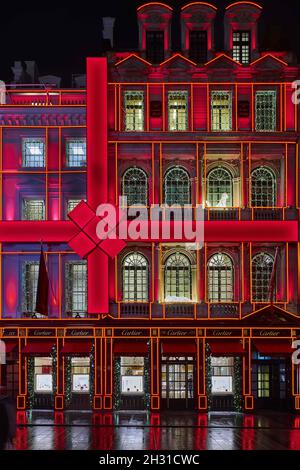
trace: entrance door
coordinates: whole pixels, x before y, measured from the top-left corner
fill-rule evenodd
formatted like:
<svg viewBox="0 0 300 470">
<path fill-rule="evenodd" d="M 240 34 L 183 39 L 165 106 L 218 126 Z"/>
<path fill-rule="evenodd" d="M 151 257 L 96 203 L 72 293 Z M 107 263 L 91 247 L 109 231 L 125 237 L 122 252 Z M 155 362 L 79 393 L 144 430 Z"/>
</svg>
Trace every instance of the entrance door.
<svg viewBox="0 0 300 470">
<path fill-rule="evenodd" d="M 168 356 L 162 358 L 162 376 L 161 380 L 162 388 L 161 394 L 162 400 L 162 407 L 170 410 L 183 409 L 195 409 L 194 390 L 194 377 L 195 365 L 193 357 L 172 357 Z"/>
<path fill-rule="evenodd" d="M 290 406 L 290 398 L 289 394 L 290 390 L 289 375 L 289 360 L 282 357 L 270 357 L 256 361 L 253 365 L 252 374 L 254 395 L 257 403 L 257 408 L 264 409 L 272 409 L 276 410 L 280 409 L 284 410 L 288 410 Z"/>
</svg>

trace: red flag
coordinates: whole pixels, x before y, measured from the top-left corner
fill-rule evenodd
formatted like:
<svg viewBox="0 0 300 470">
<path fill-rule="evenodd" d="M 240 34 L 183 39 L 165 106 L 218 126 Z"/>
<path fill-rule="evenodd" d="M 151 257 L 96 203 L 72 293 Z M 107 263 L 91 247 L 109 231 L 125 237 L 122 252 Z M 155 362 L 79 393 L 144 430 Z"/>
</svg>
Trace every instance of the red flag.
<svg viewBox="0 0 300 470">
<path fill-rule="evenodd" d="M 38 282 L 37 286 L 36 303 L 36 307 L 35 312 L 43 315 L 48 316 L 48 307 L 49 285 L 49 281 L 48 274 L 43 249 L 41 245 L 41 249 L 39 267 Z"/>
<path fill-rule="evenodd" d="M 276 249 L 273 266 L 271 275 L 270 279 L 269 288 L 269 298 L 272 305 L 273 302 L 274 291 L 275 287 L 276 279 L 277 263 L 278 259 L 279 247 L 276 248 Z"/>
</svg>

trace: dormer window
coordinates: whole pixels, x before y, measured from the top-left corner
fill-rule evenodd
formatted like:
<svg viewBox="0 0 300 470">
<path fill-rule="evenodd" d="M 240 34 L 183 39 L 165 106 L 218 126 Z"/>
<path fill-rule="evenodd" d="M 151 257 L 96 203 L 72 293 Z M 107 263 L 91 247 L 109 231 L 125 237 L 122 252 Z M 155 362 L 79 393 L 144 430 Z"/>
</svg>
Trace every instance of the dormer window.
<svg viewBox="0 0 300 470">
<path fill-rule="evenodd" d="M 164 31 L 146 31 L 146 58 L 150 63 L 154 64 L 158 64 L 164 61 Z"/>
<path fill-rule="evenodd" d="M 195 30 L 193 31 L 189 31 L 189 58 L 193 61 L 199 64 L 204 64 L 207 60 L 207 30 Z"/>
<path fill-rule="evenodd" d="M 233 59 L 241 63 L 246 65 L 250 63 L 251 43 L 251 35 L 250 31 L 235 31 L 232 38 L 233 50 Z"/>
</svg>

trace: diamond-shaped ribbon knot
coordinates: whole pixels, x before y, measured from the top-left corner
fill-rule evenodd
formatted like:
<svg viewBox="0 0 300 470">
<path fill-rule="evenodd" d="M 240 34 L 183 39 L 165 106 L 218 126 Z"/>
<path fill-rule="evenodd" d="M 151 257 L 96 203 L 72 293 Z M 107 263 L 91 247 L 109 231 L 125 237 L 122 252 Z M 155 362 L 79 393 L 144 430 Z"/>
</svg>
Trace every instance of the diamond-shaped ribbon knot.
<svg viewBox="0 0 300 470">
<path fill-rule="evenodd" d="M 115 238 L 109 238 L 109 234 L 113 233 L 116 237 L 116 230 L 121 220 L 114 226 L 110 227 L 106 238 L 102 240 L 99 239 L 96 232 L 97 225 L 101 219 L 97 217 L 95 213 L 86 202 L 82 200 L 68 215 L 69 219 L 76 225 L 79 231 L 68 243 L 71 248 L 82 258 L 85 258 L 95 250 L 99 249 L 113 259 L 126 245 L 123 239 Z"/>
</svg>

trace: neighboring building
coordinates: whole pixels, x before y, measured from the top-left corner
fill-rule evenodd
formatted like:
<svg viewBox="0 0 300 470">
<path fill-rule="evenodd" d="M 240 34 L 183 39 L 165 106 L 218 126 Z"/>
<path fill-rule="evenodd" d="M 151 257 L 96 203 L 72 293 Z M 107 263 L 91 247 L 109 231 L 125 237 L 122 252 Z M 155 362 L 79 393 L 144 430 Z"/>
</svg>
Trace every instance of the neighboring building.
<svg viewBox="0 0 300 470">
<path fill-rule="evenodd" d="M 7 364 L 1 368 L 1 384 L 17 398 L 18 408 L 93 409 L 147 409 L 247 410 L 263 408 L 300 410 L 300 378 L 298 366 L 291 363 L 292 341 L 300 337 L 299 296 L 300 292 L 298 222 L 299 197 L 298 170 L 299 110 L 292 100 L 293 82 L 299 75 L 299 66 L 284 52 L 260 52 L 257 40 L 257 26 L 262 8 L 254 2 L 237 2 L 226 7 L 224 52 L 215 51 L 214 24 L 217 8 L 205 2 L 194 2 L 181 9 L 181 53 L 172 53 L 171 36 L 172 7 L 161 3 L 148 3 L 138 8 L 139 46 L 136 53 L 108 52 L 107 58 L 87 59 L 87 89 L 9 89 L 5 91 L 6 103 L 0 105 L 1 217 L 0 227 L 1 257 L 1 335 L 7 346 Z M 184 204 L 203 207 L 205 215 L 204 246 L 200 250 L 183 238 L 180 242 L 127 241 L 126 247 L 113 259 L 95 246 L 95 224 L 88 224 L 81 200 L 85 200 L 93 211 L 102 201 L 117 204 L 119 196 L 127 196 L 127 205 L 135 204 L 150 211 L 154 204 Z M 51 284 L 48 319 L 35 312 L 41 238 L 43 242 Z M 73 221 L 80 212 L 82 231 L 67 217 L 70 212 Z M 88 239 L 90 246 L 84 259 L 76 253 L 83 254 Z"/>
</svg>

